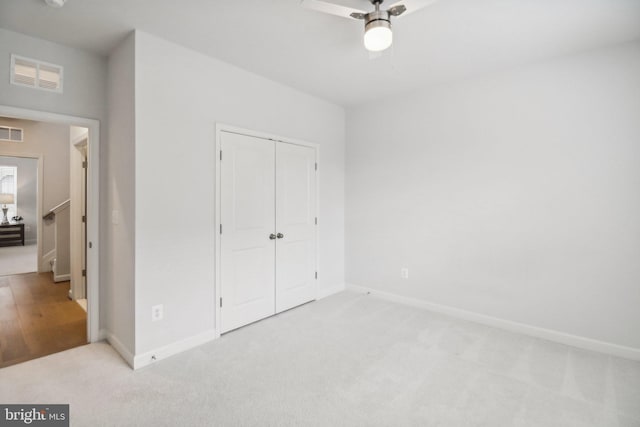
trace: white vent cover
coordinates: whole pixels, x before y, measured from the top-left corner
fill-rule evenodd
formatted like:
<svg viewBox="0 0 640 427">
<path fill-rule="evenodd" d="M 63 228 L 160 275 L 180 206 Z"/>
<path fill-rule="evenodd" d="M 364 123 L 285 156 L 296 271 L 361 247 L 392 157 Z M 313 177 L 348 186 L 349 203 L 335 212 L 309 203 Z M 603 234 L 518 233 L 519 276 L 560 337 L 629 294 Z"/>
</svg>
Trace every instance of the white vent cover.
<svg viewBox="0 0 640 427">
<path fill-rule="evenodd" d="M 23 129 L 4 126 L 0 126 L 0 140 L 4 141 L 19 142 L 23 142 Z"/>
<path fill-rule="evenodd" d="M 63 86 L 63 67 L 61 66 L 15 55 L 11 55 L 11 82 L 12 84 L 61 93 Z"/>
</svg>

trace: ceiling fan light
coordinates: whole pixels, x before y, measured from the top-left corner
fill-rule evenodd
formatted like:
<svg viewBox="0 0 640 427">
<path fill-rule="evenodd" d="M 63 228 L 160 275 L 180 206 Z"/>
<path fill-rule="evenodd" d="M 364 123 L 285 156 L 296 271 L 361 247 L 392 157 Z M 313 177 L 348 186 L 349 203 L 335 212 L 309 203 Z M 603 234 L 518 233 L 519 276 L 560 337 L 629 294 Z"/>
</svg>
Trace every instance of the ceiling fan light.
<svg viewBox="0 0 640 427">
<path fill-rule="evenodd" d="M 393 39 L 390 22 L 385 20 L 377 20 L 369 23 L 366 27 L 364 37 L 364 44 L 366 49 L 373 52 L 377 52 L 382 51 L 391 46 Z"/>
</svg>

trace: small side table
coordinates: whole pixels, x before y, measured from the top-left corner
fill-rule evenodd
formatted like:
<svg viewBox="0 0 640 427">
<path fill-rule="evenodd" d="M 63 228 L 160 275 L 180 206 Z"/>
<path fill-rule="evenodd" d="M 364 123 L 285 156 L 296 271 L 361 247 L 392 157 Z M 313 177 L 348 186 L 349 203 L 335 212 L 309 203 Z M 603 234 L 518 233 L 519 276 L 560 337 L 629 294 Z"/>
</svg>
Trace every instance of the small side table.
<svg viewBox="0 0 640 427">
<path fill-rule="evenodd" d="M 6 225 L 0 225 L 0 246 L 5 246 L 20 245 L 24 246 L 25 237 L 24 230 L 24 223 L 11 223 Z"/>
</svg>

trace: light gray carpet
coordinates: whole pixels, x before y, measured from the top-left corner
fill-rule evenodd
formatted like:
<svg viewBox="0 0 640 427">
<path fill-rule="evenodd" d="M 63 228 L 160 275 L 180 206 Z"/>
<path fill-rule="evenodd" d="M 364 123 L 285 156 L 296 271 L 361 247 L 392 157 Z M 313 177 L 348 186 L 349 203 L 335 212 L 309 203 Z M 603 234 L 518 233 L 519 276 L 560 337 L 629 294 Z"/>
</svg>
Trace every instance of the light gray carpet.
<svg viewBox="0 0 640 427">
<path fill-rule="evenodd" d="M 235 331 L 216 341 L 133 372 L 106 343 L 93 344 L 0 370 L 0 403 L 71 403 L 71 426 L 511 426 L 598 426 L 617 427 L 640 426 L 640 363 L 598 354 L 457 320 L 354 293 L 344 292 Z"/>
<path fill-rule="evenodd" d="M 27 273 L 37 271 L 37 244 L 29 244 L 31 245 L 19 246 L 14 246 L 0 247 L 0 276 Z"/>
</svg>

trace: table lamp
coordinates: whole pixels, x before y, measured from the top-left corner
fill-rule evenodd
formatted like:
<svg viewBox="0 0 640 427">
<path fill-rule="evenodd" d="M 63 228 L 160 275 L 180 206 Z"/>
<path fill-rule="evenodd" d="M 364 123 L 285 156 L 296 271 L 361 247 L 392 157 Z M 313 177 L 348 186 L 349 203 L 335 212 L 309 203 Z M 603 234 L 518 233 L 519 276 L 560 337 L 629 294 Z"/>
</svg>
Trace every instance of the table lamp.
<svg viewBox="0 0 640 427">
<path fill-rule="evenodd" d="M 0 202 L 3 206 L 2 208 L 3 216 L 2 223 L 1 221 L 0 225 L 5 225 L 9 224 L 8 218 L 7 217 L 7 213 L 8 209 L 6 205 L 9 204 L 13 204 L 14 202 L 14 195 L 9 193 L 3 193 L 1 194 L 0 195 Z"/>
</svg>

